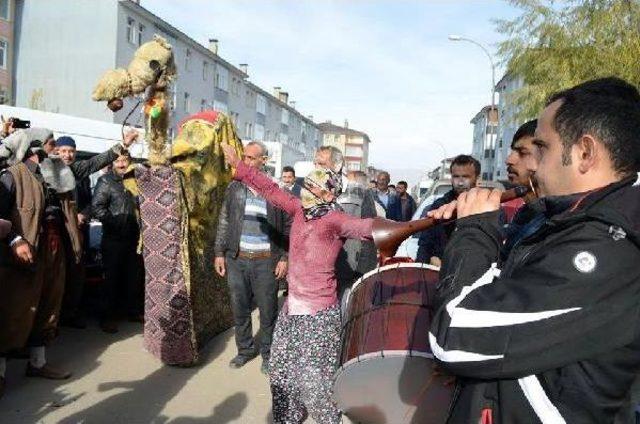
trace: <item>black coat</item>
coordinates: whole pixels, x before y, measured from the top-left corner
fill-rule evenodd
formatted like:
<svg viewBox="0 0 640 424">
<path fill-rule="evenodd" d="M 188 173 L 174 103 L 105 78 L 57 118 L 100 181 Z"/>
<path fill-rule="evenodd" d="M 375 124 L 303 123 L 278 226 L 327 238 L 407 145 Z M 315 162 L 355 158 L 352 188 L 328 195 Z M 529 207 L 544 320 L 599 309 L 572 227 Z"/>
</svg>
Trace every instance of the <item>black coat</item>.
<svg viewBox="0 0 640 424">
<path fill-rule="evenodd" d="M 222 257 L 229 253 L 235 258 L 239 252 L 240 240 L 245 212 L 245 207 L 248 187 L 238 181 L 232 181 L 226 189 L 223 203 L 218 220 L 215 244 L 214 249 L 216 257 Z M 269 236 L 272 256 L 277 260 L 287 260 L 288 240 L 291 221 L 288 215 L 280 209 L 274 207 L 271 203 L 267 202 L 267 221 L 269 225 Z"/>
<path fill-rule="evenodd" d="M 96 186 L 92 201 L 92 216 L 101 221 L 103 226 L 103 239 L 134 242 L 138 240 L 139 234 L 139 220 L 137 215 L 138 203 L 138 199 L 125 189 L 122 177 L 111 172 L 99 178 Z"/>
<path fill-rule="evenodd" d="M 434 314 L 429 336 L 432 350 L 442 368 L 459 377 L 449 423 L 477 423 L 485 410 L 490 409 L 494 423 L 609 423 L 625 404 L 625 399 L 640 368 L 640 227 L 640 187 L 634 186 L 635 177 L 593 192 L 577 203 L 575 197 L 541 199 L 548 219 L 538 230 L 515 245 L 504 262 L 500 262 L 501 239 L 499 212 L 475 215 L 460 219 L 444 254 Z"/>
</svg>

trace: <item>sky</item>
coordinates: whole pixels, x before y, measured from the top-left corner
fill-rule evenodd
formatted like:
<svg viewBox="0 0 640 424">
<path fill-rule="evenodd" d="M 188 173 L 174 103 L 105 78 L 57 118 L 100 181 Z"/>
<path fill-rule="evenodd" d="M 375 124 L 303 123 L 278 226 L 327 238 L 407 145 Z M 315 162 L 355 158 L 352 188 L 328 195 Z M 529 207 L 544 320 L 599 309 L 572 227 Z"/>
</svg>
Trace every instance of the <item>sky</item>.
<svg viewBox="0 0 640 424">
<path fill-rule="evenodd" d="M 143 6 L 206 46 L 209 38 L 219 39 L 219 55 L 232 64 L 248 63 L 250 80 L 267 91 L 278 85 L 296 102 L 296 108 L 305 115 L 313 115 L 316 122 L 330 121 L 342 125 L 347 118 L 350 127 L 367 133 L 371 138 L 369 165 L 391 171 L 393 181 L 403 178 L 414 180 L 420 172 L 435 168 L 445 153 L 449 156 L 472 152 L 472 126 L 469 122 L 481 108 L 491 102 L 491 67 L 482 50 L 470 43 L 448 41 L 448 34 L 456 34 L 471 38 L 487 46 L 493 54 L 503 35 L 496 33 L 492 18 L 512 18 L 518 13 L 503 0 L 244 0 L 192 0 L 179 2 L 172 0 L 142 0 Z M 498 64 L 496 82 L 503 75 Z"/>
</svg>

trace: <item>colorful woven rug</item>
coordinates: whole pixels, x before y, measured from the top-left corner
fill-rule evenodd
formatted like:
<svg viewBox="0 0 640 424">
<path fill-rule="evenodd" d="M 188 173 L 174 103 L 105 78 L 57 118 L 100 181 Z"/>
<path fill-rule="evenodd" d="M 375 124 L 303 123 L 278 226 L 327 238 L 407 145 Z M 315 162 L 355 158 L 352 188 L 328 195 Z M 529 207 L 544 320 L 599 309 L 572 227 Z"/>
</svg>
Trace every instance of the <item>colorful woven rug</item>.
<svg viewBox="0 0 640 424">
<path fill-rule="evenodd" d="M 144 347 L 166 364 L 181 365 L 191 365 L 197 360 L 198 354 L 191 296 L 188 245 L 188 223 L 185 202 L 183 194 L 180 173 L 168 166 L 151 168 L 141 167 L 136 168 L 136 177 L 140 193 L 140 207 L 142 226 L 143 253 L 145 266 L 145 306 Z"/>
</svg>

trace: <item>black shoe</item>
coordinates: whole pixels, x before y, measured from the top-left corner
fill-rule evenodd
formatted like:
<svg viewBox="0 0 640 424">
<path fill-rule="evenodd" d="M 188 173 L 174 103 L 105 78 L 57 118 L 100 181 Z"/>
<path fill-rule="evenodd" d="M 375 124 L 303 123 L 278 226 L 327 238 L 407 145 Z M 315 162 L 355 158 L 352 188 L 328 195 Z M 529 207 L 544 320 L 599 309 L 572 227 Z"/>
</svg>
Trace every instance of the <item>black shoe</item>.
<svg viewBox="0 0 640 424">
<path fill-rule="evenodd" d="M 255 358 L 258 354 L 254 354 L 250 356 L 242 355 L 243 354 L 239 354 L 231 360 L 229 364 L 230 368 L 240 368 L 242 367 L 251 360 Z"/>
</svg>

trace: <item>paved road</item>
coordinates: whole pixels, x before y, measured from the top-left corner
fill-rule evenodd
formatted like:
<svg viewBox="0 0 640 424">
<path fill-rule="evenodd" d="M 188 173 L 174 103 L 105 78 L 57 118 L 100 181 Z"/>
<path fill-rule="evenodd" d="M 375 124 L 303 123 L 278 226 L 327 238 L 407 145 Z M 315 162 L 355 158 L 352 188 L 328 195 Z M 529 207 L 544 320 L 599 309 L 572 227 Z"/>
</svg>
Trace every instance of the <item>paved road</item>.
<svg viewBox="0 0 640 424">
<path fill-rule="evenodd" d="M 73 370 L 74 374 L 70 380 L 61 382 L 24 378 L 25 360 L 13 360 L 8 363 L 6 394 L 0 401 L 0 423 L 14 424 L 41 423 L 45 424 L 62 423 L 68 424 L 85 423 L 133 424 L 160 423 L 182 424 L 213 423 L 219 424 L 234 423 L 260 424 L 271 422 L 271 400 L 267 378 L 259 372 L 261 361 L 256 359 L 239 370 L 229 369 L 228 363 L 235 353 L 232 329 L 211 341 L 203 353 L 202 366 L 192 368 L 165 367 L 142 348 L 141 324 L 122 324 L 119 334 L 109 335 L 102 332 L 91 322 L 87 330 L 62 329 L 61 334 L 49 351 L 49 360 Z"/>
</svg>

